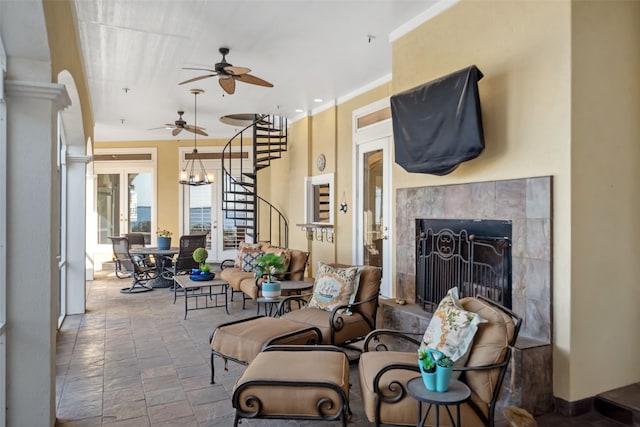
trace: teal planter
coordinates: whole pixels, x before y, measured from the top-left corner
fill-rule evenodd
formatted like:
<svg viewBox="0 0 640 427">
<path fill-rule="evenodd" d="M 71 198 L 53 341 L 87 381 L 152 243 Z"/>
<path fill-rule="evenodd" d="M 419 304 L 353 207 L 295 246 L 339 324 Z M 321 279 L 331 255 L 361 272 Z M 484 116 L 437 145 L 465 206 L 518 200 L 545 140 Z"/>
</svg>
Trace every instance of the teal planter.
<svg viewBox="0 0 640 427">
<path fill-rule="evenodd" d="M 263 282 L 261 286 L 263 297 L 269 299 L 275 299 L 280 297 L 281 293 L 281 283 L 278 281 L 274 281 L 270 282 Z"/>
<path fill-rule="evenodd" d="M 420 358 L 419 361 L 419 365 L 423 381 L 427 390 L 432 391 L 436 391 L 437 386 L 437 382 L 436 379 L 437 373 L 435 371 L 432 373 L 425 372 L 423 369 L 423 362 Z"/>
<path fill-rule="evenodd" d="M 170 249 L 171 243 L 171 237 L 158 237 L 158 249 L 161 250 L 166 250 Z"/>
<path fill-rule="evenodd" d="M 452 367 L 442 367 L 438 365 L 436 367 L 436 392 L 444 392 L 448 391 L 449 383 L 451 379 L 452 373 Z"/>
</svg>

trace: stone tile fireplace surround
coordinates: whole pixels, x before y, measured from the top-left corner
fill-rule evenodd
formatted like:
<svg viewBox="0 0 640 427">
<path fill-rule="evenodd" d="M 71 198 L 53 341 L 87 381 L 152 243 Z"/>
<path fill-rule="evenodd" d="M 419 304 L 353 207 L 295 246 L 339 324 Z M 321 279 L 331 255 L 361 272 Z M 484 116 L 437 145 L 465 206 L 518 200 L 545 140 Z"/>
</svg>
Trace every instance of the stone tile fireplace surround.
<svg viewBox="0 0 640 427">
<path fill-rule="evenodd" d="M 552 411 L 551 316 L 551 176 L 465 184 L 398 189 L 396 195 L 397 256 L 396 261 L 396 298 L 408 302 L 401 306 L 389 300 L 382 302 L 382 321 L 384 326 L 406 330 L 407 325 L 424 331 L 431 315 L 423 311 L 415 302 L 415 224 L 417 219 L 492 219 L 512 221 L 513 310 L 524 319 L 509 375 L 505 380 L 506 391 L 503 395 L 502 404 L 516 404 L 536 414 Z"/>
</svg>

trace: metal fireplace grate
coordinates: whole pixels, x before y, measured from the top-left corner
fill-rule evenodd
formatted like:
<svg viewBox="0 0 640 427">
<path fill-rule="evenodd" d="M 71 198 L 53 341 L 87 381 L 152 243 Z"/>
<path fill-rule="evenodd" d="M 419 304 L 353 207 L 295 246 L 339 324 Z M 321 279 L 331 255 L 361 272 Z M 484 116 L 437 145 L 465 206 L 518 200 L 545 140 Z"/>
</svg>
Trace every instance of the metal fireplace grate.
<svg viewBox="0 0 640 427">
<path fill-rule="evenodd" d="M 511 224 L 507 221 L 497 221 L 508 226 L 508 232 L 499 237 L 489 235 L 498 231 L 491 226 L 481 227 L 481 221 L 470 220 L 470 227 L 465 227 L 464 221 L 455 221 L 458 226 L 454 229 L 446 226 L 432 227 L 429 222 L 435 220 L 417 220 L 416 253 L 416 300 L 426 311 L 433 311 L 450 288 L 457 287 L 460 297 L 482 295 L 507 307 L 512 308 L 511 233 Z"/>
</svg>

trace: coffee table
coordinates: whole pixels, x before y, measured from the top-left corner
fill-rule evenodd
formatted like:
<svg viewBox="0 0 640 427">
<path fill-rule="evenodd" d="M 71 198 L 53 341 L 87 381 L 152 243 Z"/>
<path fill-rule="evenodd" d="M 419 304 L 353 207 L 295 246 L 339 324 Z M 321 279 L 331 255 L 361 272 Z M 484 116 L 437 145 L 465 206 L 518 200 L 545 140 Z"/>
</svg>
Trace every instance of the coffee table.
<svg viewBox="0 0 640 427">
<path fill-rule="evenodd" d="M 427 420 L 431 408 L 435 405 L 436 427 L 440 427 L 440 406 L 444 406 L 449 416 L 452 427 L 460 427 L 461 423 L 460 418 L 460 404 L 467 400 L 470 396 L 470 390 L 468 386 L 460 381 L 456 380 L 450 380 L 448 392 L 439 392 L 427 390 L 424 384 L 422 377 L 417 377 L 408 381 L 407 386 L 407 390 L 408 394 L 418 401 L 418 427 L 423 426 Z M 457 418 L 457 422 L 453 420 L 453 417 L 447 405 L 456 405 Z M 429 404 L 423 418 L 422 413 L 422 402 Z"/>
<path fill-rule="evenodd" d="M 187 312 L 191 310 L 196 310 L 210 308 L 224 307 L 227 314 L 229 314 L 227 300 L 227 296 L 228 282 L 222 279 L 214 279 L 206 281 L 192 281 L 188 275 L 176 275 L 174 278 L 175 285 L 184 291 L 184 319 L 187 319 Z M 205 306 L 198 307 L 198 298 L 205 297 Z M 188 308 L 188 299 L 195 299 L 195 307 Z M 224 305 L 218 304 L 218 297 L 224 296 Z M 219 292 L 212 292 L 213 286 L 220 286 Z M 209 305 L 209 301 L 213 299 L 215 296 L 215 305 Z M 178 292 L 174 292 L 174 305 L 177 299 Z M 208 287 L 208 293 L 206 290 Z"/>
</svg>

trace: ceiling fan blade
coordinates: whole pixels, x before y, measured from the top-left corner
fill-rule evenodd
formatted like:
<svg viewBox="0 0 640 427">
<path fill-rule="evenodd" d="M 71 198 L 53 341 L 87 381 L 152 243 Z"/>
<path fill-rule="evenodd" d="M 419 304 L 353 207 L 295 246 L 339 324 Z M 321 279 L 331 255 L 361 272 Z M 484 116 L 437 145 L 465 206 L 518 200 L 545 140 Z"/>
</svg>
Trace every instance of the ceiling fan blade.
<svg viewBox="0 0 640 427">
<path fill-rule="evenodd" d="M 235 90 L 235 79 L 231 77 L 227 76 L 221 76 L 219 80 L 219 83 L 223 90 L 229 94 L 234 94 Z"/>
<path fill-rule="evenodd" d="M 216 74 L 212 74 L 210 75 L 205 75 L 193 78 L 179 83 L 179 85 L 181 85 L 192 82 L 207 78 L 212 77 L 218 75 Z"/>
<path fill-rule="evenodd" d="M 209 135 L 205 132 L 204 132 L 203 128 L 191 125 L 186 125 L 185 128 L 185 130 L 190 131 L 188 132 L 196 133 L 203 136 L 207 136 Z"/>
<path fill-rule="evenodd" d="M 172 135 L 174 136 L 178 135 L 182 130 L 182 128 L 175 128 L 174 130 L 173 128 Z"/>
<path fill-rule="evenodd" d="M 216 70 L 203 68 L 184 67 L 183 67 L 182 69 L 187 70 L 192 70 L 205 71 L 213 73 L 217 73 Z"/>
<path fill-rule="evenodd" d="M 222 69 L 226 72 L 226 73 L 237 76 L 249 73 L 251 69 L 244 67 L 231 66 L 227 66 Z"/>
<path fill-rule="evenodd" d="M 248 74 L 243 74 L 245 75 L 240 75 L 236 77 L 239 81 L 246 83 L 263 86 L 268 87 L 273 87 L 273 84 L 270 83 L 264 80 L 252 75 Z"/>
</svg>

